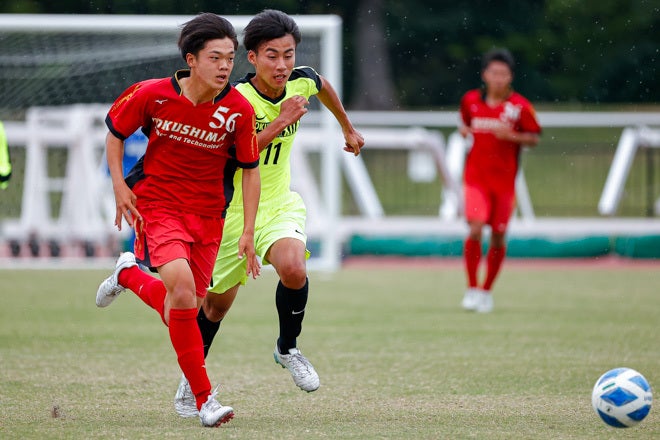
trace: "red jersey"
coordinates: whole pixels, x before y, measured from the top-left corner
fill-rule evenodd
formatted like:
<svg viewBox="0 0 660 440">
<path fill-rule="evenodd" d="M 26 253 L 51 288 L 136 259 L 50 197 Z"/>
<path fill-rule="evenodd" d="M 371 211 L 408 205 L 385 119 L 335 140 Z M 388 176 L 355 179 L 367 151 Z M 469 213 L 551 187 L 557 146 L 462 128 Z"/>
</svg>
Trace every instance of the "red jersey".
<svg viewBox="0 0 660 440">
<path fill-rule="evenodd" d="M 493 127 L 504 125 L 520 132 L 541 133 L 541 128 L 536 118 L 535 112 L 530 102 L 521 95 L 513 91 L 503 103 L 493 107 L 487 105 L 482 90 L 476 89 L 468 91 L 463 97 L 460 106 L 461 117 L 465 125 L 471 128 L 474 141 L 466 160 L 464 176 L 465 181 L 469 183 L 480 182 L 501 188 L 507 188 L 513 191 L 518 165 L 521 145 L 513 142 L 497 139 L 491 132 Z"/>
<path fill-rule="evenodd" d="M 259 154 L 255 130 L 254 110 L 247 100 L 229 84 L 210 102 L 194 105 L 183 95 L 177 79 L 190 75 L 188 70 L 177 71 L 173 77 L 147 80 L 135 84 L 122 93 L 112 106 L 106 118 L 107 127 L 118 138 L 124 140 L 141 127 L 148 139 L 145 155 L 131 172 L 131 185 L 141 205 L 164 206 L 191 213 L 212 217 L 223 217 L 233 194 L 233 178 L 236 167 L 253 168 L 258 166 Z"/>
</svg>

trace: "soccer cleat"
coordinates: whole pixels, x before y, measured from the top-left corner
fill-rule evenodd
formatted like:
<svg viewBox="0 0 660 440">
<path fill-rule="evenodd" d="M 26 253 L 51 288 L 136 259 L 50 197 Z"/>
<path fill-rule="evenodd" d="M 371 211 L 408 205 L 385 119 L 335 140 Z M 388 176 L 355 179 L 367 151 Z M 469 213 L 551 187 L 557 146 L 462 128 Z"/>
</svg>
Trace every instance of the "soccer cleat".
<svg viewBox="0 0 660 440">
<path fill-rule="evenodd" d="M 174 399 L 174 404 L 175 410 L 180 417 L 187 418 L 198 417 L 199 412 L 196 406 L 196 399 L 192 392 L 188 381 L 183 373 Z"/>
<path fill-rule="evenodd" d="M 135 266 L 137 265 L 135 255 L 131 252 L 126 252 L 121 254 L 117 260 L 115 269 L 113 273 L 101 283 L 97 291 L 96 298 L 96 305 L 99 307 L 106 307 L 111 304 L 118 295 L 126 289 L 118 283 L 118 277 L 120 272 L 124 269 Z"/>
<path fill-rule="evenodd" d="M 276 363 L 280 364 L 283 368 L 287 368 L 291 374 L 295 384 L 304 391 L 311 392 L 317 390 L 320 385 L 319 377 L 311 363 L 307 360 L 297 348 L 293 348 L 289 350 L 289 354 L 280 354 L 279 350 L 276 345 L 274 353 L 274 358 Z"/>
<path fill-rule="evenodd" d="M 465 293 L 462 301 L 462 305 L 463 309 L 471 311 L 475 311 L 477 307 L 478 303 L 478 299 L 481 292 L 481 290 L 477 288 L 468 288 Z"/>
<path fill-rule="evenodd" d="M 493 298 L 490 292 L 481 291 L 478 294 L 477 304 L 475 310 L 478 313 L 489 313 L 493 310 L 494 304 Z"/>
<path fill-rule="evenodd" d="M 218 387 L 213 391 L 209 396 L 206 402 L 201 407 L 199 411 L 199 416 L 202 426 L 209 427 L 216 427 L 221 425 L 221 424 L 229 422 L 234 416 L 233 408 L 228 406 L 224 406 L 218 402 L 215 398 L 217 394 Z"/>
</svg>

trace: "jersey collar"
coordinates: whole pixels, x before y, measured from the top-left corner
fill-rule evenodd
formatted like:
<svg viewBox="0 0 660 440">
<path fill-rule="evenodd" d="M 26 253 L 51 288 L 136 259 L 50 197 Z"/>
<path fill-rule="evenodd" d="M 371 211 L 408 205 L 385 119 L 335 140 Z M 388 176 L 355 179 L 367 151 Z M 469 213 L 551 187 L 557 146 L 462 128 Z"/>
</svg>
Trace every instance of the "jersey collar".
<svg viewBox="0 0 660 440">
<path fill-rule="evenodd" d="M 171 83 L 177 94 L 181 96 L 183 92 L 179 83 L 179 80 L 183 78 L 190 77 L 191 72 L 190 69 L 182 69 L 176 71 L 171 79 Z M 213 99 L 214 104 L 218 102 L 228 94 L 232 86 L 228 83 Z"/>
<path fill-rule="evenodd" d="M 283 99 L 286 95 L 286 85 L 281 95 L 275 98 L 271 98 L 268 96 L 262 93 L 256 88 L 252 82 L 252 80 L 256 75 L 256 73 L 249 73 L 238 82 L 245 82 L 249 84 L 255 91 L 260 97 L 269 102 L 276 104 Z"/>
</svg>

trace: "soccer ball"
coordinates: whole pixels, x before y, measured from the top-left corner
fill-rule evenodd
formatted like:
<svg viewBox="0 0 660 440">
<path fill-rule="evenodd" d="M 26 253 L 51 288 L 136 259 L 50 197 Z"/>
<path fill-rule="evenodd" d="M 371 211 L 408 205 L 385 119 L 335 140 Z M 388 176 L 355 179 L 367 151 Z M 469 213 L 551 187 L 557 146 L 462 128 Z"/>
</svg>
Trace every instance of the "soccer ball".
<svg viewBox="0 0 660 440">
<path fill-rule="evenodd" d="M 624 428 L 636 425 L 646 417 L 651 409 L 653 397 L 651 388 L 647 380 L 638 372 L 629 368 L 616 368 L 605 373 L 597 380 L 592 393 L 592 405 L 595 411 L 606 424 L 618 428 Z"/>
</svg>

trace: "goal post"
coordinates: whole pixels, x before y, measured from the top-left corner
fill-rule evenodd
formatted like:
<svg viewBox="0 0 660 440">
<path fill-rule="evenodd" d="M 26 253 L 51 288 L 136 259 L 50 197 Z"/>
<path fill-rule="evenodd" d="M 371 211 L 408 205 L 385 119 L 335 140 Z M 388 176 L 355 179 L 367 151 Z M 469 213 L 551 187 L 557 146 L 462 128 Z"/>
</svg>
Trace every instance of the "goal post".
<svg viewBox="0 0 660 440">
<path fill-rule="evenodd" d="M 88 174 L 79 172 L 75 178 L 65 173 L 61 182 L 48 178 L 47 149 L 65 147 L 68 151 L 67 163 L 58 165 L 65 170 L 72 169 L 72 147 L 90 141 L 72 138 L 67 142 L 56 144 L 48 140 L 50 131 L 61 133 L 67 129 L 66 117 L 72 118 L 80 114 L 81 106 L 87 106 L 95 112 L 95 117 L 78 119 L 69 133 L 98 132 L 98 107 L 109 106 L 120 93 L 133 83 L 149 78 L 170 76 L 175 70 L 185 67 L 176 43 L 182 25 L 195 16 L 167 15 L 80 15 L 0 14 L 0 65 L 0 120 L 8 121 L 8 136 L 10 144 L 28 148 L 31 141 L 38 161 L 25 176 L 23 199 L 29 209 L 22 209 L 21 218 L 4 227 L 4 235 L 26 236 L 41 228 L 45 235 L 59 236 L 66 240 L 79 238 L 74 228 L 62 219 L 62 206 L 57 209 L 51 206 L 52 193 L 56 192 L 61 200 L 71 200 L 70 188 L 98 189 L 97 182 L 80 181 Z M 343 145 L 340 128 L 330 112 L 313 99 L 310 109 L 320 115 L 317 135 L 322 144 L 319 174 L 292 172 L 292 188 L 319 186 L 322 203 L 311 202 L 323 212 L 308 212 L 318 226 L 311 231 L 310 242 L 315 249 L 309 265 L 319 269 L 336 270 L 340 263 L 340 245 L 334 230 L 340 211 L 340 152 Z M 292 15 L 304 36 L 296 54 L 297 65 L 309 65 L 327 78 L 341 97 L 342 67 L 341 18 L 335 15 Z M 62 118 L 55 117 L 51 121 L 56 127 L 45 125 L 27 128 L 27 118 L 32 108 L 48 109 L 59 107 Z M 235 80 L 251 70 L 242 44 L 237 54 L 231 80 Z M 252 16 L 224 16 L 233 24 L 242 43 L 242 32 Z M 82 213 L 82 218 L 109 221 L 95 213 Z M 95 200 L 94 194 L 85 196 L 85 200 Z M 82 130 L 79 124 L 92 124 Z M 99 207 L 89 203 L 91 211 Z M 33 114 L 50 112 L 36 110 Z M 90 225 L 87 230 L 97 230 Z M 77 179 L 74 185 L 70 178 Z"/>
</svg>

